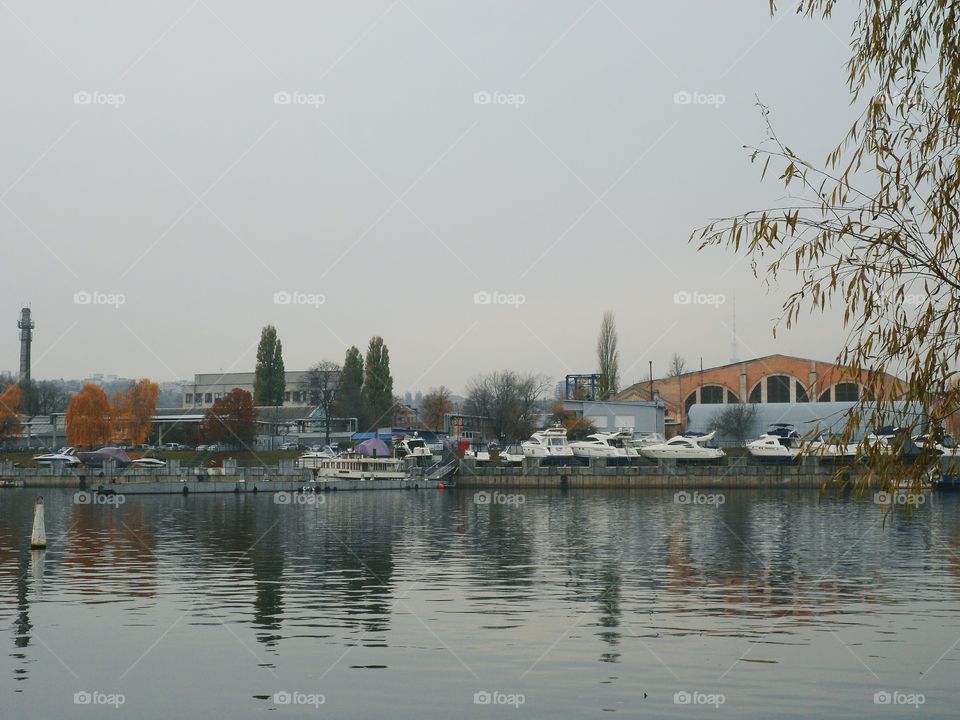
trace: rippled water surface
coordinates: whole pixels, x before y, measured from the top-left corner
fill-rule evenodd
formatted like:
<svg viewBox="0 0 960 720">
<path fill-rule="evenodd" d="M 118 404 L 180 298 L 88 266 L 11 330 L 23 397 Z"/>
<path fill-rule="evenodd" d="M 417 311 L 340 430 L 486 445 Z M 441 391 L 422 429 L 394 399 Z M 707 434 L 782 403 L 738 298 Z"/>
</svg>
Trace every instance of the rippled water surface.
<svg viewBox="0 0 960 720">
<path fill-rule="evenodd" d="M 48 551 L 28 549 L 35 490 L 0 490 L 0 691 L 3 718 L 132 717 L 148 719 L 285 717 L 390 718 L 508 717 L 585 718 L 611 712 L 643 717 L 957 717 L 960 660 L 960 503 L 956 495 L 927 495 L 913 518 L 887 520 L 871 499 L 819 499 L 816 492 L 741 491 L 725 493 L 723 505 L 681 504 L 668 491 L 527 493 L 522 504 L 476 504 L 472 491 L 335 493 L 308 504 L 277 504 L 273 496 L 128 496 L 122 505 L 77 505 L 68 490 L 45 491 Z M 77 692 L 99 693 L 91 702 L 123 701 L 119 708 L 74 703 Z M 492 704 L 476 704 L 476 693 L 491 693 Z"/>
</svg>

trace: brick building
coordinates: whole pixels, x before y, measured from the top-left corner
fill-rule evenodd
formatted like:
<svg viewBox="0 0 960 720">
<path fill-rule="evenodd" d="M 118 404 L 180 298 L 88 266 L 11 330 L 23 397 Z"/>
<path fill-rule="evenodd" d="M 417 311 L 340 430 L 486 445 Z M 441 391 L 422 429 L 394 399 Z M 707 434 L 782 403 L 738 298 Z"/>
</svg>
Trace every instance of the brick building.
<svg viewBox="0 0 960 720">
<path fill-rule="evenodd" d="M 651 400 L 651 394 L 659 396 L 666 406 L 665 427 L 669 436 L 686 429 L 686 416 L 691 406 L 697 403 L 706 404 L 745 402 L 754 404 L 808 402 L 838 402 L 859 400 L 864 391 L 861 377 L 856 376 L 848 369 L 832 363 L 778 354 L 774 354 L 754 359 L 685 373 L 681 375 L 634 384 L 615 395 L 615 400 Z M 890 384 L 900 382 L 893 376 L 888 376 Z"/>
</svg>

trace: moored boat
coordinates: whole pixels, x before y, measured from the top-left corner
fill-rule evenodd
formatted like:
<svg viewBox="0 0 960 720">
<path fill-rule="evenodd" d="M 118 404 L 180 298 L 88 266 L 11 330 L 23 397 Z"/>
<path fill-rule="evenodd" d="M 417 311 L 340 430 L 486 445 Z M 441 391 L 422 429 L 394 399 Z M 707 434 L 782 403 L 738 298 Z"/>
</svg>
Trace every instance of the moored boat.
<svg viewBox="0 0 960 720">
<path fill-rule="evenodd" d="M 639 453 L 636 448 L 628 444 L 633 439 L 633 433 L 628 431 L 619 431 L 615 432 L 598 432 L 587 436 L 584 440 L 572 442 L 569 446 L 576 457 L 583 458 L 615 458 L 638 457 Z"/>
<path fill-rule="evenodd" d="M 645 457 L 653 459 L 708 460 L 715 460 L 726 456 L 722 449 L 707 446 L 708 442 L 714 438 L 715 433 L 696 433 L 690 432 L 683 435 L 677 435 L 664 443 L 648 445 L 640 448 L 640 453 Z"/>
<path fill-rule="evenodd" d="M 567 429 L 558 424 L 552 427 L 536 432 L 527 440 L 522 443 L 522 450 L 525 457 L 563 459 L 573 458 L 573 452 L 567 441 Z"/>
</svg>

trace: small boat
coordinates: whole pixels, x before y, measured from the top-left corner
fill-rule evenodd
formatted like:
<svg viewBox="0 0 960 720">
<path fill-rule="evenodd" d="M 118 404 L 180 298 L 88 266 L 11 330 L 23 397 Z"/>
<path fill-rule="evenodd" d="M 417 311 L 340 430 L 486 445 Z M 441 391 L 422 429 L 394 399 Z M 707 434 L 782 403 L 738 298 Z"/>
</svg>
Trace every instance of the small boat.
<svg viewBox="0 0 960 720">
<path fill-rule="evenodd" d="M 768 458 L 791 459 L 796 458 L 803 450 L 803 445 L 801 437 L 792 424 L 786 423 L 774 423 L 757 439 L 746 444 L 747 451 L 753 456 L 759 458 Z"/>
<path fill-rule="evenodd" d="M 576 458 L 591 458 L 595 457 L 610 458 L 638 457 L 639 453 L 636 448 L 628 444 L 633 438 L 633 432 L 623 430 L 615 432 L 598 432 L 588 436 L 584 440 L 568 443 Z"/>
<path fill-rule="evenodd" d="M 725 453 L 719 448 L 709 447 L 705 444 L 714 438 L 715 432 L 705 434 L 689 432 L 685 434 L 676 436 L 664 443 L 648 445 L 641 448 L 640 453 L 645 457 L 653 459 L 708 460 L 714 460 L 724 457 Z"/>
<path fill-rule="evenodd" d="M 120 468 L 125 467 L 131 464 L 131 460 L 125 450 L 117 447 L 106 447 L 94 451 L 86 452 L 78 452 L 77 457 L 84 465 L 92 467 L 103 467 L 104 463 L 108 461 L 112 461 Z"/>
<path fill-rule="evenodd" d="M 544 458 L 573 458 L 573 452 L 567 441 L 567 429 L 557 423 L 552 427 L 534 433 L 531 438 L 522 443 L 522 450 L 525 457 Z"/>
<path fill-rule="evenodd" d="M 133 467 L 144 468 L 162 468 L 167 466 L 167 462 L 157 458 L 140 458 L 131 461 L 130 465 Z"/>
<path fill-rule="evenodd" d="M 61 464 L 65 466 L 75 466 L 81 464 L 81 460 L 77 456 L 77 450 L 73 447 L 62 447 L 54 452 L 36 456 L 32 459 L 39 465 L 44 466 L 51 466 L 57 464 Z"/>
<path fill-rule="evenodd" d="M 312 467 L 312 463 L 324 460 L 329 460 L 337 457 L 338 455 L 329 445 L 317 450 L 312 450 L 303 454 L 299 458 L 299 463 L 301 467 Z"/>
</svg>

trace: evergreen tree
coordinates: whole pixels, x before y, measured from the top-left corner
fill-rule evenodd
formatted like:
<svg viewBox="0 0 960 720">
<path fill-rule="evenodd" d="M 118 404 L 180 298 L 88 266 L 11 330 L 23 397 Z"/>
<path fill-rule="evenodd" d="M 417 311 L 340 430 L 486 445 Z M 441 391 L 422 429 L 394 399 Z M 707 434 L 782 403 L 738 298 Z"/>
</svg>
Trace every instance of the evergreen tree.
<svg viewBox="0 0 960 720">
<path fill-rule="evenodd" d="M 381 336 L 373 336 L 369 343 L 366 357 L 363 390 L 363 398 L 365 406 L 369 413 L 367 425 L 373 430 L 383 424 L 392 424 L 392 410 L 394 406 L 393 383 L 389 365 L 389 352 Z"/>
<path fill-rule="evenodd" d="M 277 406 L 282 405 L 285 391 L 285 370 L 282 355 L 282 346 L 274 326 L 270 325 L 263 328 L 257 352 L 257 361 L 254 382 L 254 401 L 257 406 Z"/>
<path fill-rule="evenodd" d="M 362 355 L 357 347 L 353 346 L 347 349 L 341 373 L 340 384 L 337 395 L 336 404 L 336 416 L 343 418 L 358 418 L 358 427 L 365 427 L 366 415 L 363 405 L 362 388 L 364 377 L 364 369 Z"/>
</svg>

